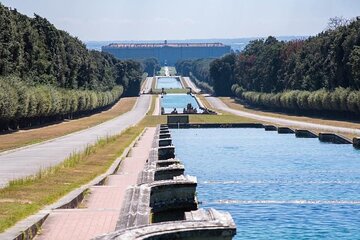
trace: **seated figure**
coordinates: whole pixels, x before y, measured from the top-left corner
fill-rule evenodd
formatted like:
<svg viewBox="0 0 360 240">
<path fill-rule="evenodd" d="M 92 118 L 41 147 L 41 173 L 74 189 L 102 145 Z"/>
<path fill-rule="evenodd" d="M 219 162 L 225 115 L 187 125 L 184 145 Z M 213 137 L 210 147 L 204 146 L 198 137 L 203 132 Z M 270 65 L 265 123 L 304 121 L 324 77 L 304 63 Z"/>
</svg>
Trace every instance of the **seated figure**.
<svg viewBox="0 0 360 240">
<path fill-rule="evenodd" d="M 172 114 L 178 114 L 177 109 L 175 107 L 171 113 Z"/>
</svg>

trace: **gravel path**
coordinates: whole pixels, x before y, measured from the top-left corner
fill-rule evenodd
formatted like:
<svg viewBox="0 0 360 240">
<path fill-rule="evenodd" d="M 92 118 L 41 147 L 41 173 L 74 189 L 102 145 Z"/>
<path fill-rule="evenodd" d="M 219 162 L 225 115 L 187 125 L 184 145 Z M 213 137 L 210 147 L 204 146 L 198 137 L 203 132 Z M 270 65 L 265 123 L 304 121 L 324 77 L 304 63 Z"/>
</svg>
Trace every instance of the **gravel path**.
<svg viewBox="0 0 360 240">
<path fill-rule="evenodd" d="M 147 77 L 143 86 L 142 92 L 147 93 L 149 93 L 152 87 L 152 85 L 153 77 Z"/>
</svg>

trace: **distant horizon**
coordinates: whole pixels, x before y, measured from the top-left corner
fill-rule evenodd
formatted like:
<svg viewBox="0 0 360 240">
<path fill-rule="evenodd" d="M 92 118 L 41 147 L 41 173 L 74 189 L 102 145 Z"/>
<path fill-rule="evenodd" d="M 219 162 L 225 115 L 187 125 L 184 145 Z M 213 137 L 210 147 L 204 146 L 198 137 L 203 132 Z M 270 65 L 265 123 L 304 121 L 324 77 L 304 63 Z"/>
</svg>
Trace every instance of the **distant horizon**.
<svg viewBox="0 0 360 240">
<path fill-rule="evenodd" d="M 271 35 L 267 36 L 249 37 L 237 37 L 227 38 L 223 37 L 205 38 L 193 38 L 173 39 L 137 39 L 139 40 L 133 39 L 115 39 L 105 40 L 107 39 L 99 40 L 90 40 L 92 39 L 85 40 L 81 40 L 84 42 L 108 42 L 113 41 L 118 42 L 122 41 L 127 42 L 139 42 L 143 41 L 145 42 L 166 41 L 164 40 L 171 41 L 191 41 L 212 40 L 229 40 L 258 39 L 265 39 L 271 36 L 277 38 L 277 39 L 282 38 L 309 38 L 309 37 L 317 35 L 317 34 L 313 35 L 306 35 L 308 36 L 302 35 L 281 35 L 277 36 Z"/>
<path fill-rule="evenodd" d="M 242 51 L 250 41 L 258 39 L 265 39 L 268 37 L 249 37 L 243 38 L 225 38 L 195 39 L 181 39 L 149 40 L 114 40 L 92 41 L 83 41 L 86 45 L 88 49 L 101 51 L 101 47 L 106 46 L 113 43 L 137 43 L 135 44 L 144 43 L 162 43 L 166 40 L 170 43 L 214 43 L 218 42 L 230 46 L 233 51 Z M 311 36 L 272 36 L 281 41 L 288 41 L 296 39 L 306 39 Z"/>
<path fill-rule="evenodd" d="M 28 16 L 38 15 L 47 19 L 59 29 L 66 31 L 85 42 L 92 41 L 128 41 L 149 41 L 179 39 L 189 40 L 196 39 L 227 39 L 250 38 L 265 38 L 269 36 L 313 36 L 325 30 L 330 18 L 338 16 L 350 19 L 360 15 L 360 1 L 356 0 L 261 0 L 248 1 L 244 0 L 175 0 L 171 1 L 161 0 L 109 0 L 105 1 L 91 0 L 65 0 L 59 1 L 37 0 L 1 0 L 2 4 L 8 7 L 15 8 L 20 12 Z"/>
</svg>

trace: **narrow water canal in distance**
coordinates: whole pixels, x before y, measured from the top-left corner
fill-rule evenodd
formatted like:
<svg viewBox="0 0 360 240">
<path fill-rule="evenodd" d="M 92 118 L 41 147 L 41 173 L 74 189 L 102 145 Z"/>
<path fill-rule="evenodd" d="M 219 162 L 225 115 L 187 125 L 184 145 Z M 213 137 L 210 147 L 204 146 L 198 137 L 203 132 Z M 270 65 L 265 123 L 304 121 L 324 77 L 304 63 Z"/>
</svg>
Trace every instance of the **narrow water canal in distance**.
<svg viewBox="0 0 360 240">
<path fill-rule="evenodd" d="M 161 88 L 168 89 L 179 89 L 183 88 L 181 83 L 179 79 L 178 78 L 170 77 L 159 77 L 157 81 L 156 88 L 159 89 L 163 89 Z"/>
</svg>

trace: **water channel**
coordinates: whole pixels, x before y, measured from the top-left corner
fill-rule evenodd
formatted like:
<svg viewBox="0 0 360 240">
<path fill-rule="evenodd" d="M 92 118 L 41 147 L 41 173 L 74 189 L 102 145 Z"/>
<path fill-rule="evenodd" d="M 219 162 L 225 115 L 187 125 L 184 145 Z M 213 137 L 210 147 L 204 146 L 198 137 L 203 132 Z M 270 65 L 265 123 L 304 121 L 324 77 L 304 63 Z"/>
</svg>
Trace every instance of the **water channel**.
<svg viewBox="0 0 360 240">
<path fill-rule="evenodd" d="M 160 77 L 156 79 L 158 80 L 157 81 L 156 88 L 159 89 L 163 89 L 161 88 L 168 89 L 179 89 L 183 88 L 183 87 L 179 79 L 180 78 L 170 77 Z"/>
<path fill-rule="evenodd" d="M 161 107 L 163 107 L 166 114 L 171 113 L 175 107 L 178 113 L 183 113 L 183 109 L 185 108 L 186 110 L 188 104 L 190 103 L 194 108 L 196 108 L 198 113 L 200 112 L 199 105 L 197 101 L 194 96 L 187 94 L 168 94 L 161 96 L 161 101 L 160 99 Z"/>
<path fill-rule="evenodd" d="M 360 151 L 355 149 L 350 145 L 340 145 L 320 143 L 318 139 L 307 139 L 295 138 L 293 134 L 287 135 L 281 135 L 274 132 L 267 132 L 262 129 L 236 129 L 180 129 L 172 130 L 173 142 L 176 148 L 176 156 L 186 165 L 186 173 L 198 177 L 198 200 L 202 202 L 201 207 L 229 211 L 237 224 L 237 235 L 234 239 L 360 239 Z"/>
</svg>

